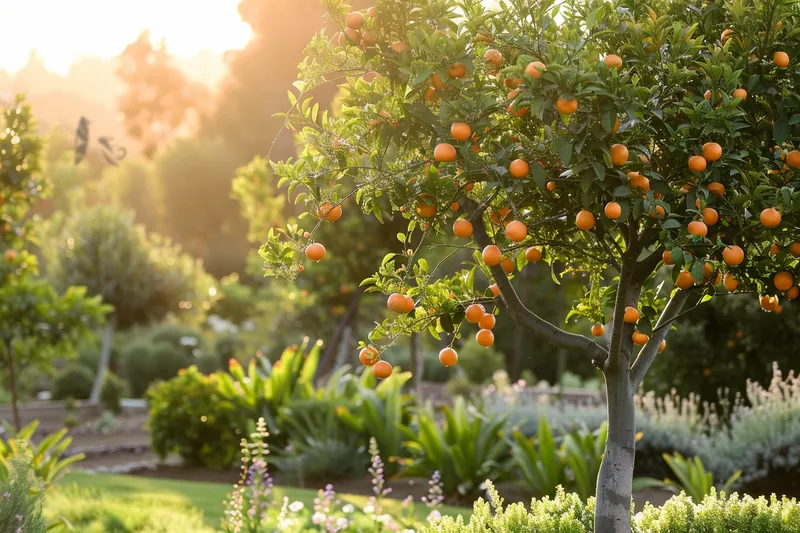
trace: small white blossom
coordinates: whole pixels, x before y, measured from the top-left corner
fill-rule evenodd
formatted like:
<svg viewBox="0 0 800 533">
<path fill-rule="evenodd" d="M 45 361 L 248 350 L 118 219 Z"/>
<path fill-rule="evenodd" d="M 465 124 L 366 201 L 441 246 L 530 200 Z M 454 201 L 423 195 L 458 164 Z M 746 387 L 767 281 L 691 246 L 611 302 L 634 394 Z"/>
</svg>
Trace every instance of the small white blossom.
<svg viewBox="0 0 800 533">
<path fill-rule="evenodd" d="M 290 504 L 288 508 L 291 512 L 296 513 L 300 512 L 304 507 L 304 506 L 303 502 L 299 501 L 295 501 Z"/>
<path fill-rule="evenodd" d="M 351 504 L 346 504 L 342 507 L 342 511 L 347 514 L 353 513 L 355 509 L 353 505 Z"/>
<path fill-rule="evenodd" d="M 323 523 L 326 519 L 326 515 L 320 512 L 315 512 L 312 516 L 312 522 L 315 524 L 319 524 Z"/>
</svg>

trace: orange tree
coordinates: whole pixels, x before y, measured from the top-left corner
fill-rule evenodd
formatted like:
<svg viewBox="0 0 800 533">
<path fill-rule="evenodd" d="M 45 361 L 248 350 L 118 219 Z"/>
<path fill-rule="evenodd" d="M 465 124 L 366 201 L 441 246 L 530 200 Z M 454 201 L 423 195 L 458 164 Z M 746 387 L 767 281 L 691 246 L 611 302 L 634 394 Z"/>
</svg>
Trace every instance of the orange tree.
<svg viewBox="0 0 800 533">
<path fill-rule="evenodd" d="M 353 195 L 364 211 L 384 220 L 401 217 L 408 221 L 404 238 L 421 237 L 406 254 L 387 254 L 375 274 L 363 281 L 371 290 L 384 292 L 397 316 L 375 325 L 361 359 L 380 377 L 392 371 L 379 355 L 392 340 L 414 331 L 459 333 L 461 321 L 484 322 L 477 341 L 487 346 L 493 342 L 491 314 L 504 313 L 558 347 L 576 351 L 603 373 L 607 389 L 609 433 L 597 488 L 595 531 L 630 531 L 630 500 L 635 448 L 634 394 L 660 351 L 673 321 L 713 295 L 749 291 L 766 311 L 799 293 L 795 284 L 798 193 L 793 189 L 800 153 L 794 146 L 800 120 L 795 56 L 798 51 L 797 8 L 790 0 L 695 4 L 673 0 L 655 1 L 650 7 L 630 1 L 576 0 L 568 3 L 522 0 L 500 1 L 492 12 L 477 0 L 378 0 L 376 9 L 356 13 L 339 0 L 322 1 L 342 31 L 333 38 L 320 33 L 309 46 L 297 86 L 303 92 L 332 79 L 346 85 L 341 117 L 317 116 L 301 96 L 292 106 L 291 123 L 299 130 L 304 149 L 298 159 L 272 164 L 283 183 L 315 212 L 322 201 L 337 204 Z M 586 289 L 568 316 L 593 322 L 594 338 L 571 333 L 544 320 L 515 293 L 508 278 L 532 260 L 582 274 Z M 272 233 L 261 251 L 268 273 L 292 279 L 326 255 L 315 235 L 292 228 Z M 443 276 L 419 257 L 429 237 L 452 231 L 474 250 L 474 267 Z M 475 284 L 475 271 L 482 270 L 495 281 L 489 288 Z M 444 364 L 455 364 L 458 356 L 447 346 L 440 355 Z M 354 176 L 354 188 L 342 188 L 344 176 Z M 673 265 L 668 278 L 657 274 L 663 265 Z"/>
</svg>

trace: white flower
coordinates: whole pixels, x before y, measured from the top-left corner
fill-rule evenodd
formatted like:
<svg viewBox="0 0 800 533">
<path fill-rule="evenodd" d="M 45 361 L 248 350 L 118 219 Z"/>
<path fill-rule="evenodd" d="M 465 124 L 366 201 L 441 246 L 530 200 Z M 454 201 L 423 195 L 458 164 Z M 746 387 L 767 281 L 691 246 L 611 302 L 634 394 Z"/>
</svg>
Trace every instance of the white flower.
<svg viewBox="0 0 800 533">
<path fill-rule="evenodd" d="M 432 524 L 437 522 L 441 519 L 441 515 L 439 511 L 438 510 L 434 510 L 427 516 L 427 521 Z"/>
<path fill-rule="evenodd" d="M 315 524 L 320 524 L 324 522 L 326 518 L 325 514 L 319 512 L 315 512 L 312 516 L 312 522 Z"/>
<path fill-rule="evenodd" d="M 391 515 L 387 514 L 383 514 L 383 515 L 378 516 L 377 515 L 376 520 L 384 524 L 385 525 L 387 525 L 392 522 L 392 518 Z"/>
<path fill-rule="evenodd" d="M 341 517 L 337 519 L 336 524 L 337 528 L 341 530 L 342 530 L 348 527 L 349 523 L 347 519 L 343 517 Z"/>
<path fill-rule="evenodd" d="M 298 513 L 300 511 L 304 508 L 304 503 L 300 501 L 296 501 L 291 503 L 288 507 L 290 511 L 294 513 Z"/>
<path fill-rule="evenodd" d="M 352 504 L 346 504 L 342 507 L 342 511 L 347 514 L 354 512 L 355 508 Z"/>
<path fill-rule="evenodd" d="M 279 530 L 285 530 L 289 529 L 292 525 L 293 524 L 293 520 L 287 518 L 279 522 Z"/>
<path fill-rule="evenodd" d="M 406 529 L 401 532 L 403 533 L 416 533 L 415 530 L 411 529 Z"/>
<path fill-rule="evenodd" d="M 363 511 L 365 514 L 369 514 L 374 512 L 374 508 L 372 505 L 368 505 L 364 507 Z"/>
</svg>

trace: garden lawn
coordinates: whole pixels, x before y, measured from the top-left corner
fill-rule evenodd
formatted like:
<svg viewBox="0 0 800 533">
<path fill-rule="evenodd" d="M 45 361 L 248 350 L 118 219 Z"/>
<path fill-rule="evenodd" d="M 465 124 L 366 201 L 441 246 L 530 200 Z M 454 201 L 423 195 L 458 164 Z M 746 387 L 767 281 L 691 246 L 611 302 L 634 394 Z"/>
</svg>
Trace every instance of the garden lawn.
<svg viewBox="0 0 800 533">
<path fill-rule="evenodd" d="M 169 480 L 132 476 L 75 472 L 68 475 L 50 490 L 46 504 L 46 512 L 49 518 L 65 517 L 82 531 L 89 533 L 106 531 L 115 524 L 133 521 L 143 523 L 125 527 L 135 531 L 163 531 L 180 531 L 166 527 L 170 520 L 188 519 L 182 527 L 200 527 L 203 522 L 206 529 L 197 529 L 198 533 L 204 533 L 219 528 L 224 508 L 223 502 L 232 489 L 230 485 L 210 483 Z M 290 501 L 300 501 L 311 508 L 318 491 L 307 489 L 275 487 L 274 494 L 279 503 L 285 495 Z M 339 498 L 362 509 L 369 497 L 340 493 Z M 399 500 L 384 499 L 382 506 L 385 512 L 393 515 L 401 513 L 402 505 Z M 471 512 L 470 508 L 444 507 L 440 512 L 450 515 L 464 514 L 466 519 Z M 419 521 L 424 521 L 429 511 L 421 502 L 415 502 L 415 513 Z M 153 521 L 153 527 L 141 521 Z"/>
</svg>

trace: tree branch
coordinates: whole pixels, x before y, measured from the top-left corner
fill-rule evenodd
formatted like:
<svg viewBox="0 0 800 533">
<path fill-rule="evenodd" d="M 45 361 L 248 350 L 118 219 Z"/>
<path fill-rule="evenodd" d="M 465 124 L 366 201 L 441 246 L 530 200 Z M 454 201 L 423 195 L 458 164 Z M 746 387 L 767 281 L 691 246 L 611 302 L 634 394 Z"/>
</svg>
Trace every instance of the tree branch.
<svg viewBox="0 0 800 533">
<path fill-rule="evenodd" d="M 611 323 L 612 331 L 609 352 L 611 356 L 608 362 L 608 368 L 619 365 L 619 358 L 625 337 L 631 335 L 627 332 L 633 328 L 625 327 L 624 319 L 625 309 L 628 305 L 629 295 L 636 267 L 636 259 L 638 255 L 637 238 L 635 224 L 631 223 L 626 229 L 628 234 L 625 240 L 627 248 L 622 257 L 622 261 L 614 306 L 614 313 Z M 638 300 L 638 290 L 636 296 Z"/>
<path fill-rule="evenodd" d="M 666 305 L 656 325 L 653 329 L 652 335 L 650 339 L 640 351 L 631 369 L 631 377 L 632 389 L 634 392 L 638 389 L 642 382 L 646 373 L 657 355 L 660 344 L 666 338 L 669 331 L 669 326 L 680 314 L 681 310 L 692 291 L 688 290 L 679 290 L 671 300 Z"/>
<path fill-rule="evenodd" d="M 526 307 L 520 299 L 503 269 L 500 265 L 489 267 L 504 300 L 506 309 L 515 321 L 522 326 L 545 338 L 555 346 L 561 348 L 586 354 L 595 366 L 601 368 L 609 354 L 604 348 L 585 336 L 568 332 L 561 329 L 540 317 Z M 482 248 L 492 244 L 486 231 L 482 218 L 482 211 L 474 201 L 466 200 L 464 205 L 469 209 L 473 227 L 473 235 L 478 245 Z"/>
<path fill-rule="evenodd" d="M 648 256 L 637 263 L 635 269 L 634 279 L 640 283 L 644 282 L 655 269 L 658 264 L 662 259 L 665 248 L 662 244 Z"/>
</svg>

